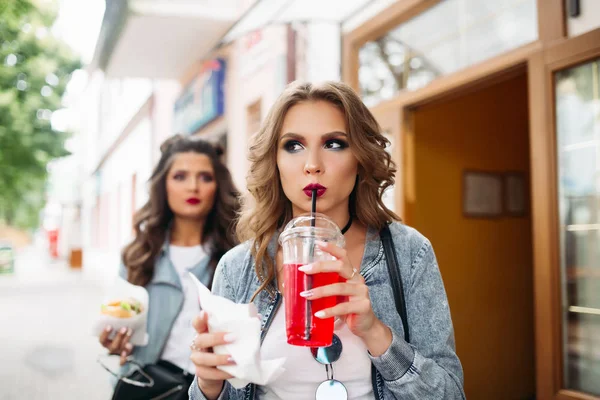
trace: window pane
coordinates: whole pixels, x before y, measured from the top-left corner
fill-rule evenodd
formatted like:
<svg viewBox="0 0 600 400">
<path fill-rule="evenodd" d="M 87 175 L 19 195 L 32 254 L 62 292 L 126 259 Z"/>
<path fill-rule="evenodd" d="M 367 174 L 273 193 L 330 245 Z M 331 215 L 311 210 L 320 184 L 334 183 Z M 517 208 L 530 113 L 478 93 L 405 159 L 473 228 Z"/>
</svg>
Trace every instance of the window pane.
<svg viewBox="0 0 600 400">
<path fill-rule="evenodd" d="M 440 76 L 446 75 L 533 41 L 537 39 L 537 12 L 535 0 L 445 0 L 416 17 L 399 25 L 380 38 L 365 44 L 359 51 L 359 80 L 364 102 L 370 106 L 394 96 L 401 90 L 415 90 L 421 88 Z"/>
<path fill-rule="evenodd" d="M 555 77 L 556 97 L 556 117 L 559 176 L 559 195 L 561 246 L 561 271 L 563 279 L 563 330 L 565 363 L 564 367 L 566 388 L 600 396 L 600 297 L 600 73 L 600 60 L 596 60 L 558 73 Z"/>
</svg>

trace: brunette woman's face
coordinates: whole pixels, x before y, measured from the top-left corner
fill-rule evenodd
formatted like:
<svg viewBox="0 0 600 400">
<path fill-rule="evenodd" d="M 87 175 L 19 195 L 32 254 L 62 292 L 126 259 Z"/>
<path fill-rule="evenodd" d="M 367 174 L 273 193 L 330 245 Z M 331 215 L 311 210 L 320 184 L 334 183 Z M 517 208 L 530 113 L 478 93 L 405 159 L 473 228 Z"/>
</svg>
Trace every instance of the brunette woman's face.
<svg viewBox="0 0 600 400">
<path fill-rule="evenodd" d="M 175 216 L 182 218 L 195 219 L 202 219 L 206 218 L 212 209 L 215 202 L 217 187 L 214 170 L 211 160 L 207 155 L 193 152 L 177 153 L 167 174 L 166 181 L 166 189 L 168 204 Z"/>
<path fill-rule="evenodd" d="M 334 105 L 325 101 L 307 101 L 295 105 L 289 109 L 285 117 L 279 139 L 277 155 L 277 164 L 280 175 L 282 188 L 286 196 L 292 203 L 294 215 L 311 211 L 311 188 L 317 188 L 317 211 L 328 215 L 339 223 L 346 224 L 343 218 L 347 218 L 349 197 L 355 185 L 358 169 L 358 161 L 349 147 L 346 124 L 343 113 Z"/>
</svg>

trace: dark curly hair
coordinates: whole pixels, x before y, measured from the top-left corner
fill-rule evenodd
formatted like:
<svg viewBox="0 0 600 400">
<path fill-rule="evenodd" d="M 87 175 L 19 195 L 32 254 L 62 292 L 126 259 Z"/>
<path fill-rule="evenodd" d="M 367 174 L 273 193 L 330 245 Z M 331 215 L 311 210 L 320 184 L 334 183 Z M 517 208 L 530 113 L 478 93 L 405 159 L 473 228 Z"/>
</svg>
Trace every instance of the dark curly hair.
<svg viewBox="0 0 600 400">
<path fill-rule="evenodd" d="M 235 226 L 239 205 L 239 193 L 234 186 L 230 172 L 220 157 L 223 153 L 221 148 L 206 141 L 183 135 L 175 135 L 164 142 L 160 147 L 161 157 L 149 180 L 150 187 L 149 200 L 134 216 L 133 225 L 135 232 L 135 237 L 132 242 L 125 247 L 122 253 L 122 261 L 127 269 L 127 278 L 129 282 L 138 285 L 145 286 L 153 277 L 155 260 L 165 241 L 169 227 L 174 215 L 168 204 L 166 189 L 166 177 L 177 154 L 192 152 L 208 156 L 213 166 L 217 187 L 215 202 L 213 208 L 210 212 L 204 225 L 203 238 L 204 243 L 211 245 L 208 249 L 211 259 L 209 265 L 213 270 L 224 253 L 236 245 Z"/>
</svg>

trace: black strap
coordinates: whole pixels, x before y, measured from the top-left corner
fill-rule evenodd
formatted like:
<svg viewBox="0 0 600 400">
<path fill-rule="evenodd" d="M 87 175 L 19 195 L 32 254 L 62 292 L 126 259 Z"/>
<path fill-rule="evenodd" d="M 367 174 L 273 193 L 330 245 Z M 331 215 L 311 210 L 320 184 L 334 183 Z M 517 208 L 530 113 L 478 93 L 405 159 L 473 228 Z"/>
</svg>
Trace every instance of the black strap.
<svg viewBox="0 0 600 400">
<path fill-rule="evenodd" d="M 407 343 L 410 342 L 410 338 L 406 307 L 400 267 L 394 247 L 389 227 L 387 224 L 380 230 L 380 235 L 382 242 L 389 274 L 390 275 L 396 308 L 401 318 L 404 329 L 404 338 Z"/>
</svg>

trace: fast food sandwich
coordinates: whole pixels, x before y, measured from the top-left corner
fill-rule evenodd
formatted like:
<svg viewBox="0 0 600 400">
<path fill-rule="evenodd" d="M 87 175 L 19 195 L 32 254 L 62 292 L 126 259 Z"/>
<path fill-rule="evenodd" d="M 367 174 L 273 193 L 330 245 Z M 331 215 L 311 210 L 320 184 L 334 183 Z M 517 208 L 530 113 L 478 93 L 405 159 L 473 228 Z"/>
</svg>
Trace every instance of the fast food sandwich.
<svg viewBox="0 0 600 400">
<path fill-rule="evenodd" d="M 142 307 L 140 302 L 132 298 L 125 298 L 127 299 L 117 300 L 111 301 L 101 306 L 101 313 L 107 315 L 119 318 L 130 318 L 136 316 L 142 312 Z"/>
</svg>

